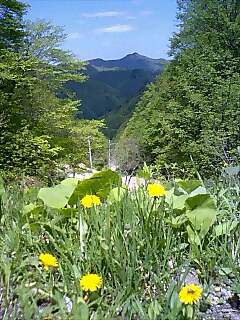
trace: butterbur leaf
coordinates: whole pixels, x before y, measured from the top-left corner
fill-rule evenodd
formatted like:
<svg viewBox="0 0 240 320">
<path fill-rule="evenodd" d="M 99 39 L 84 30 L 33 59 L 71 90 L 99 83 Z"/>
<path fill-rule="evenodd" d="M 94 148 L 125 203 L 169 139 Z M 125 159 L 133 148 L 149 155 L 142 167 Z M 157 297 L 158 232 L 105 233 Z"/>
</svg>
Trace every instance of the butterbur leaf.
<svg viewBox="0 0 240 320">
<path fill-rule="evenodd" d="M 113 170 L 106 170 L 95 174 L 90 178 L 79 182 L 74 192 L 69 201 L 69 205 L 70 203 L 72 205 L 77 203 L 78 199 L 82 199 L 85 195 L 90 194 L 96 195 L 101 198 L 105 199 L 108 197 L 110 190 L 114 187 L 120 186 L 121 184 L 121 178 L 117 173 L 112 171 Z"/>
<path fill-rule="evenodd" d="M 215 209 L 215 203 L 213 199 L 210 194 L 198 194 L 191 197 L 189 196 L 187 200 L 186 199 L 186 204 L 188 208 L 192 210 L 198 207 L 206 208 L 210 208 Z"/>
<path fill-rule="evenodd" d="M 184 192 L 189 194 L 194 190 L 201 186 L 202 186 L 202 185 L 201 181 L 197 180 L 178 180 L 177 183 L 178 185 Z"/>
<path fill-rule="evenodd" d="M 185 206 L 185 201 L 186 201 L 188 197 L 187 195 L 183 195 L 177 196 L 174 195 L 172 199 L 172 206 L 173 210 L 184 210 L 186 205 Z"/>
<path fill-rule="evenodd" d="M 192 191 L 189 195 L 189 197 L 193 197 L 193 196 L 202 194 L 206 194 L 208 193 L 205 187 L 201 186 L 198 187 Z"/>
<path fill-rule="evenodd" d="M 79 179 L 73 178 L 66 178 L 68 179 L 63 179 L 65 180 L 61 181 L 61 184 L 66 185 L 71 185 L 76 187 L 80 181 Z"/>
<path fill-rule="evenodd" d="M 65 207 L 68 203 L 68 201 L 72 194 L 75 188 L 75 186 L 71 184 L 59 184 L 54 187 L 46 188 L 42 188 L 40 189 L 38 194 L 38 198 L 42 200 L 46 206 L 53 208 L 60 209 Z"/>
<path fill-rule="evenodd" d="M 186 228 L 187 230 L 189 243 L 192 244 L 197 245 L 195 246 L 200 246 L 201 244 L 200 238 L 199 237 L 197 233 L 188 225 Z"/>
<path fill-rule="evenodd" d="M 191 211 L 188 211 L 186 215 L 190 221 L 194 229 L 198 231 L 200 238 L 203 238 L 207 233 L 216 220 L 217 213 L 215 209 L 199 207 Z"/>
</svg>

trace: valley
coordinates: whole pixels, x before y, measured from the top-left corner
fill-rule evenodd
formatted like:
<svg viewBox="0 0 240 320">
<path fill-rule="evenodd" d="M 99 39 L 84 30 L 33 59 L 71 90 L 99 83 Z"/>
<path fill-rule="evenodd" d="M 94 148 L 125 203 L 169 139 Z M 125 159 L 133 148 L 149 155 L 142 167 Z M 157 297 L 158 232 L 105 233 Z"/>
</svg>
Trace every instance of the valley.
<svg viewBox="0 0 240 320">
<path fill-rule="evenodd" d="M 114 137 L 121 126 L 131 117 L 138 99 L 148 84 L 154 80 L 156 76 L 162 72 L 167 64 L 169 60 L 161 59 L 153 59 L 139 54 L 135 52 L 127 55 L 121 59 L 115 60 L 104 60 L 99 58 L 87 61 L 87 65 L 84 73 L 89 79 L 83 83 L 71 81 L 67 84 L 68 88 L 72 89 L 76 96 L 81 102 L 80 108 L 77 114 L 77 118 L 94 119 L 105 119 L 107 128 L 105 130 L 105 134 L 110 138 Z"/>
</svg>

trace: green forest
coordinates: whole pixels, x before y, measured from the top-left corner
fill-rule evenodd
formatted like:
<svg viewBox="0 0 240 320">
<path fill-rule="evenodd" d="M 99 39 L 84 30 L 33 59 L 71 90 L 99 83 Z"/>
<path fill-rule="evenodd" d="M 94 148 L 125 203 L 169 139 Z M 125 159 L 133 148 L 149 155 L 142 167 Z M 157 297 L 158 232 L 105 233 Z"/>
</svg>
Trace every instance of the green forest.
<svg viewBox="0 0 240 320">
<path fill-rule="evenodd" d="M 178 17 L 180 22 L 179 32 L 175 34 L 171 40 L 171 53 L 172 59 L 166 70 L 155 82 L 151 84 L 140 99 L 132 117 L 121 134 L 121 140 L 131 140 L 138 144 L 141 156 L 147 163 L 154 164 L 163 174 L 174 175 L 178 177 L 191 176 L 198 172 L 206 177 L 220 174 L 222 168 L 226 165 L 236 165 L 239 160 L 240 120 L 240 80 L 239 76 L 240 68 L 240 5 L 239 1 L 221 1 L 179 1 Z"/>
<path fill-rule="evenodd" d="M 86 80 L 82 72 L 84 65 L 69 52 L 59 49 L 66 36 L 63 29 L 42 21 L 36 22 L 25 22 L 24 15 L 29 8 L 23 3 L 16 1 L 1 1 L 0 38 L 0 93 L 1 97 L 0 102 L 1 136 L 0 148 L 1 152 L 0 161 L 0 170 L 1 174 L 10 178 L 23 175 L 44 177 L 55 170 L 57 166 L 66 163 L 73 165 L 83 162 L 87 162 L 87 139 L 90 133 L 93 141 L 92 145 L 93 153 L 98 152 L 99 156 L 104 153 L 106 140 L 100 129 L 105 125 L 101 121 L 77 120 L 75 116 L 80 102 L 68 91 L 64 85 L 71 80 L 81 82 Z M 101 163 L 106 159 L 100 157 Z"/>
<path fill-rule="evenodd" d="M 178 27 L 169 40 L 169 59 L 152 59 L 135 52 L 117 60 L 97 59 L 82 61 L 69 50 L 63 49 L 68 35 L 65 28 L 44 20 L 31 21 L 28 14 L 33 9 L 23 0 L 0 0 L 0 320 L 240 320 L 240 70 L 240 0 L 177 0 L 176 20 Z M 107 15 L 116 18 L 117 11 L 106 11 Z M 115 31 L 122 27 L 127 29 L 127 25 L 115 25 Z M 103 16 L 103 11 L 96 16 Z"/>
</svg>

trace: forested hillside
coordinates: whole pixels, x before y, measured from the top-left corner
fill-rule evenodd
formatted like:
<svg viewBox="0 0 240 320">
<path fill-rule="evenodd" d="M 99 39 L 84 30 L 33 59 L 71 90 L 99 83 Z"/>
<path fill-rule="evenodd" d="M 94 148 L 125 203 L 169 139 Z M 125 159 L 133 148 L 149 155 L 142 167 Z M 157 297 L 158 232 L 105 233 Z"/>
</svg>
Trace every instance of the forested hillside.
<svg viewBox="0 0 240 320">
<path fill-rule="evenodd" d="M 121 59 L 117 60 L 110 60 L 106 61 L 101 59 L 96 59 L 87 61 L 88 65 L 86 67 L 85 74 L 89 79 L 83 83 L 72 81 L 67 83 L 67 87 L 71 89 L 76 93 L 76 97 L 82 101 L 78 116 L 79 118 L 96 119 L 105 119 L 107 128 L 105 132 L 109 137 L 113 137 L 117 132 L 121 125 L 129 119 L 135 106 L 136 101 L 139 96 L 147 85 L 155 79 L 155 77 L 163 71 L 169 61 L 162 59 L 152 59 L 136 53 L 128 55 Z"/>
<path fill-rule="evenodd" d="M 165 71 L 155 82 L 150 85 L 143 95 L 133 115 L 120 139 L 119 146 L 123 146 L 131 141 L 137 144 L 142 158 L 150 164 L 154 164 L 163 174 L 182 176 L 192 175 L 197 171 L 205 176 L 210 176 L 219 171 L 222 166 L 236 163 L 239 158 L 240 120 L 240 2 L 236 0 L 227 0 L 223 1 L 213 0 L 193 0 L 191 1 L 179 1 L 178 19 L 180 23 L 180 29 L 171 40 L 171 54 L 173 59 Z"/>
<path fill-rule="evenodd" d="M 85 77 L 82 72 L 83 64 L 70 53 L 59 48 L 66 37 L 63 28 L 53 26 L 47 22 L 42 21 L 34 22 L 25 22 L 24 17 L 28 6 L 16 0 L 0 0 L 0 7 L 0 123 L 1 127 L 0 146 L 0 169 L 1 175 L 33 175 L 50 176 L 52 171 L 61 163 L 75 164 L 81 162 L 87 162 L 88 154 L 88 138 L 90 134 L 93 140 L 92 147 L 94 152 L 99 152 L 103 163 L 103 151 L 105 147 L 105 138 L 99 130 L 103 125 L 101 121 L 76 120 L 76 114 L 79 109 L 80 102 L 72 99 L 66 94 L 64 84 L 71 80 L 80 82 L 84 81 Z M 60 99 L 63 94 L 66 98 Z"/>
</svg>

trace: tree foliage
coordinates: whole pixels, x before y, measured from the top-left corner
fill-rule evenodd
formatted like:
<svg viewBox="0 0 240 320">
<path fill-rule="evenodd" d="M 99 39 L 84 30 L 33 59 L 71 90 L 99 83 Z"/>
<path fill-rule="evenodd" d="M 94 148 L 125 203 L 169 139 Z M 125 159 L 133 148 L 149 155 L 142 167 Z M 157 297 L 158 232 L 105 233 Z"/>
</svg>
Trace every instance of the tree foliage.
<svg viewBox="0 0 240 320">
<path fill-rule="evenodd" d="M 24 25 L 22 21 L 23 16 L 25 12 L 27 6 L 23 3 L 16 0 L 0 0 L 0 49 L 17 50 L 20 46 L 22 42 L 24 34 Z"/>
<path fill-rule="evenodd" d="M 64 89 L 64 84 L 70 80 L 84 81 L 85 77 L 82 73 L 83 63 L 73 57 L 72 54 L 59 48 L 60 44 L 65 37 L 62 29 L 45 22 L 30 23 L 24 26 L 22 19 L 25 7 L 19 1 L 3 1 L 5 11 L 10 12 L 7 17 L 11 16 L 7 23 L 12 32 L 10 40 L 8 31 L 1 30 L 5 45 L 0 49 L 0 122 L 1 126 L 0 147 L 0 172 L 5 173 L 38 175 L 56 166 L 57 162 L 74 160 L 85 161 L 88 150 L 84 142 L 80 142 L 86 129 L 93 132 L 98 142 L 97 147 L 102 148 L 105 142 L 103 136 L 98 129 L 102 126 L 88 121 L 75 121 L 75 115 L 80 102 L 67 95 Z M 0 23 L 4 23 L 6 13 Z M 13 47 L 19 48 L 14 52 Z"/>
<path fill-rule="evenodd" d="M 135 135 L 142 147 L 144 159 L 160 166 L 163 172 L 169 171 L 175 172 L 179 175 L 192 175 L 196 169 L 201 173 L 207 176 L 211 175 L 222 166 L 223 161 L 231 163 L 236 159 L 240 135 L 239 127 L 240 119 L 240 75 L 239 71 L 240 59 L 239 45 L 240 37 L 240 1 L 228 0 L 221 1 L 215 0 L 181 0 L 179 6 L 180 31 L 172 38 L 171 52 L 173 56 L 172 61 L 162 76 L 158 78 L 156 82 L 149 86 L 139 102 L 137 109 L 124 132 L 124 136 Z"/>
</svg>

